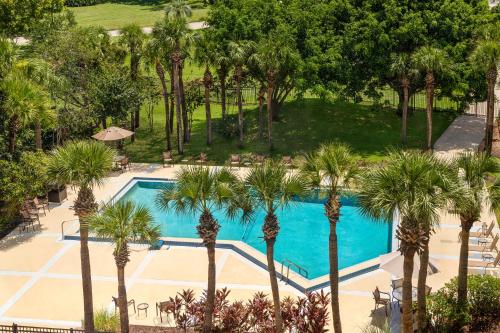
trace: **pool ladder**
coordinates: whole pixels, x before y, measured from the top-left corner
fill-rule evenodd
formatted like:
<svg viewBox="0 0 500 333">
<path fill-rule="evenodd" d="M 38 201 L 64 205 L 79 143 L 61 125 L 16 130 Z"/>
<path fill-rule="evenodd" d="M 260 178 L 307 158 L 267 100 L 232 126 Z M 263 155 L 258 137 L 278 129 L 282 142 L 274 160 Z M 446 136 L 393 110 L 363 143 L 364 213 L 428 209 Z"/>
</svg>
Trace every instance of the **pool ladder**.
<svg viewBox="0 0 500 333">
<path fill-rule="evenodd" d="M 297 272 L 302 276 L 306 278 L 308 278 L 308 271 L 303 267 L 295 263 L 288 259 L 284 259 L 281 264 L 281 281 L 285 281 L 287 284 L 289 281 L 289 276 L 290 268 L 292 267 L 296 268 Z M 286 277 L 284 274 L 284 270 L 286 267 Z"/>
</svg>

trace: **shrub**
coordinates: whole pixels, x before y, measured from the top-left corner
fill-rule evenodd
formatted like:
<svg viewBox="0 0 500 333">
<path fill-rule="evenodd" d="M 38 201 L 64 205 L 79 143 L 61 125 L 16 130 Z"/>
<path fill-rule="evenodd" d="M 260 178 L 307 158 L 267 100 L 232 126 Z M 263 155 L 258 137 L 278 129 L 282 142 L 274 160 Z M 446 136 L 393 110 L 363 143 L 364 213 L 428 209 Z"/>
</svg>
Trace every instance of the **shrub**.
<svg viewBox="0 0 500 333">
<path fill-rule="evenodd" d="M 237 114 L 230 114 L 232 115 L 227 115 L 225 119 L 222 119 L 218 121 L 214 122 L 214 128 L 217 133 L 226 139 L 233 139 L 239 137 L 238 116 Z M 244 122 L 244 132 L 247 133 L 247 122 Z"/>
<path fill-rule="evenodd" d="M 435 332 L 457 332 L 463 327 L 468 325 L 472 331 L 481 331 L 486 330 L 492 325 L 497 323 L 500 318 L 500 279 L 487 275 L 483 276 L 475 275 L 468 276 L 468 293 L 467 298 L 468 304 L 460 307 L 457 303 L 457 278 L 453 279 L 442 288 L 428 297 L 428 311 L 429 319 Z"/>
<path fill-rule="evenodd" d="M 90 6 L 106 2 L 106 0 L 65 0 L 65 5 L 69 7 L 73 7 Z"/>
<path fill-rule="evenodd" d="M 96 331 L 105 332 L 117 332 L 119 328 L 119 316 L 115 313 L 110 313 L 104 309 L 101 309 L 94 313 L 94 323 Z"/>
</svg>

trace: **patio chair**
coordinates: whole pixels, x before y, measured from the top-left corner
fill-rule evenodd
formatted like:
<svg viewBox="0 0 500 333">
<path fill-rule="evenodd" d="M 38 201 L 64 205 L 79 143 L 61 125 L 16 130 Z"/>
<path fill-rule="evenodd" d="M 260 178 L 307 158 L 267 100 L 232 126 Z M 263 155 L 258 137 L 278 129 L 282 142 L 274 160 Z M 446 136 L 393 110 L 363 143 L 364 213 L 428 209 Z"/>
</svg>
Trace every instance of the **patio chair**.
<svg viewBox="0 0 500 333">
<path fill-rule="evenodd" d="M 283 156 L 282 161 L 282 162 L 285 166 L 289 168 L 292 167 L 292 157 L 290 156 Z"/>
<path fill-rule="evenodd" d="M 34 197 L 32 201 L 32 206 L 38 210 L 43 209 L 44 215 L 46 215 L 46 211 L 45 208 L 47 207 L 48 210 L 48 201 L 47 203 L 39 201 L 40 200 L 36 197 Z"/>
<path fill-rule="evenodd" d="M 130 164 L 129 159 L 128 157 L 124 157 L 119 163 L 120 163 L 120 167 L 122 171 L 122 172 L 126 170 L 128 168 L 129 171 L 130 169 Z"/>
<path fill-rule="evenodd" d="M 199 158 L 200 159 L 196 160 L 196 163 L 201 164 L 206 164 L 207 162 L 207 157 L 206 153 L 200 153 Z"/>
<path fill-rule="evenodd" d="M 127 307 L 133 306 L 134 313 L 136 313 L 136 307 L 135 300 L 133 299 L 127 301 Z M 112 296 L 112 300 L 114 304 L 115 310 L 115 314 L 118 308 L 119 310 L 119 302 L 117 297 Z"/>
<path fill-rule="evenodd" d="M 425 295 L 428 296 L 431 294 L 432 288 L 432 287 L 425 285 Z"/>
<path fill-rule="evenodd" d="M 483 225 L 480 231 L 472 232 L 469 233 L 470 238 L 471 237 L 482 238 L 486 238 L 490 236 L 494 227 L 495 222 L 493 220 L 487 229 L 486 227 L 485 229 L 486 223 L 483 223 Z"/>
<path fill-rule="evenodd" d="M 157 302 L 156 305 L 156 315 L 160 317 L 160 322 L 163 323 L 162 314 L 163 313 L 165 313 L 167 316 L 167 323 L 168 321 L 168 316 L 169 314 L 174 312 L 175 310 L 175 305 L 173 302 L 169 301 L 165 301 L 161 302 Z"/>
<path fill-rule="evenodd" d="M 497 250 L 496 246 L 498 242 L 499 238 L 499 234 L 496 234 L 496 235 L 490 243 L 486 243 L 478 245 L 469 245 L 469 252 L 479 252 L 483 253 L 488 252 L 492 252 L 495 250 Z"/>
<path fill-rule="evenodd" d="M 37 222 L 39 227 L 41 227 L 40 221 L 38 215 L 25 210 L 21 210 L 21 224 L 20 222 L 19 228 L 20 232 L 22 231 L 26 231 L 31 227 L 34 232 L 35 230 L 35 222 Z"/>
<path fill-rule="evenodd" d="M 378 285 L 373 292 L 372 291 L 374 297 L 375 305 L 374 310 L 372 311 L 376 311 L 379 305 L 381 305 L 385 307 L 385 313 L 387 317 L 388 315 L 387 307 L 389 304 L 389 309 L 391 306 L 391 298 L 389 293 L 380 291 L 378 287 Z"/>
<path fill-rule="evenodd" d="M 239 154 L 231 154 L 230 159 L 230 167 L 232 168 L 233 166 L 236 167 L 240 168 L 241 166 L 241 158 Z"/>
<path fill-rule="evenodd" d="M 253 156 L 253 164 L 257 166 L 259 166 L 263 164 L 265 159 L 265 156 L 263 155 L 257 154 Z"/>
<path fill-rule="evenodd" d="M 472 268 L 481 268 L 483 269 L 483 273 L 485 274 L 488 268 L 497 268 L 499 264 L 500 258 L 500 252 L 497 252 L 496 256 L 494 257 L 493 255 L 489 254 L 487 256 L 483 256 L 483 260 L 482 261 L 478 260 L 469 260 L 468 262 L 468 266 Z"/>
<path fill-rule="evenodd" d="M 165 167 L 167 165 L 173 166 L 173 156 L 171 151 L 167 151 L 163 152 L 163 167 Z"/>
<path fill-rule="evenodd" d="M 391 281 L 391 285 L 392 289 L 401 288 L 403 285 L 403 278 L 399 278 L 401 279 L 396 279 Z"/>
</svg>

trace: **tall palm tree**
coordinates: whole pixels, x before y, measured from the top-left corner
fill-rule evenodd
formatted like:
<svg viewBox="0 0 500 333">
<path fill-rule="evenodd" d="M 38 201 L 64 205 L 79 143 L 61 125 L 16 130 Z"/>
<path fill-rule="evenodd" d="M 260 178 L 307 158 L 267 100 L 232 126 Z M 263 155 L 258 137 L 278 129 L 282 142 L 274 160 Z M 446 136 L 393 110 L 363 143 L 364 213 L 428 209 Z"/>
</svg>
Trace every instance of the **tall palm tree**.
<svg viewBox="0 0 500 333">
<path fill-rule="evenodd" d="M 303 177 L 297 173 L 293 174 L 289 174 L 286 168 L 283 164 L 271 161 L 266 161 L 262 166 L 258 166 L 251 169 L 245 179 L 245 183 L 251 190 L 251 194 L 254 199 L 254 204 L 264 210 L 266 214 L 262 229 L 264 239 L 266 243 L 266 255 L 273 300 L 275 318 L 276 332 L 280 333 L 283 332 L 283 323 L 280 306 L 280 300 L 278 284 L 274 259 L 274 247 L 280 228 L 278 218 L 275 213 L 280 209 L 293 203 L 295 197 L 306 195 L 309 189 L 307 181 Z"/>
<path fill-rule="evenodd" d="M 325 214 L 327 217 L 330 225 L 329 246 L 330 276 L 331 300 L 333 324 L 335 332 L 338 333 L 342 332 L 341 325 L 338 292 L 338 283 L 339 279 L 338 262 L 338 249 L 336 228 L 339 221 L 341 204 L 340 198 L 342 190 L 348 187 L 357 170 L 356 161 L 349 147 L 342 144 L 324 144 L 317 151 L 306 157 L 306 161 L 302 166 L 301 170 L 304 177 L 310 181 L 313 187 L 317 187 L 326 195 L 327 199 L 325 203 Z"/>
<path fill-rule="evenodd" d="M 159 226 L 153 224 L 153 218 L 148 209 L 143 206 L 136 206 L 131 202 L 120 202 L 113 205 L 108 205 L 103 208 L 101 213 L 92 215 L 89 219 L 89 223 L 90 229 L 94 231 L 98 237 L 109 239 L 113 242 L 114 246 L 113 253 L 117 269 L 118 289 L 118 302 L 120 318 L 120 329 L 121 333 L 129 333 L 129 322 L 127 300 L 127 295 L 125 283 L 125 268 L 130 256 L 129 244 L 134 242 L 143 241 L 153 244 L 158 240 L 160 233 Z"/>
<path fill-rule="evenodd" d="M 237 105 L 238 109 L 238 116 L 239 138 L 239 147 L 242 148 L 244 144 L 244 116 L 242 106 L 242 100 L 241 85 L 243 78 L 243 69 L 255 48 L 253 42 L 230 42 L 228 46 L 230 59 L 234 68 L 234 76 L 236 84 Z"/>
<path fill-rule="evenodd" d="M 397 227 L 396 236 L 400 243 L 399 250 L 404 257 L 403 272 L 403 292 L 402 299 L 403 315 L 402 320 L 404 333 L 413 332 L 412 296 L 412 278 L 415 253 L 420 253 L 424 247 L 428 237 L 424 225 L 434 225 L 438 219 L 438 211 L 446 204 L 446 200 L 442 194 L 443 190 L 450 185 L 448 168 L 441 163 L 432 155 L 414 151 L 406 152 L 391 152 L 386 165 L 378 169 L 372 169 L 362 173 L 359 182 L 358 201 L 363 212 L 369 216 L 376 218 L 382 218 L 387 221 L 392 221 L 395 211 L 398 210 L 401 219 Z"/>
<path fill-rule="evenodd" d="M 153 28 L 152 37 L 145 48 L 145 54 L 148 64 L 154 65 L 156 73 L 160 81 L 162 89 L 162 94 L 164 102 L 165 114 L 165 124 L 166 146 L 166 151 L 172 151 L 172 146 L 171 137 L 173 117 L 170 116 L 169 96 L 165 73 L 165 67 L 170 68 L 171 66 L 170 59 L 171 49 L 171 45 L 165 42 L 166 36 L 169 36 L 169 31 L 165 27 L 162 22 L 156 22 Z"/>
<path fill-rule="evenodd" d="M 9 39 L 0 36 L 0 81 L 10 72 L 15 61 L 15 48 L 13 44 Z"/>
<path fill-rule="evenodd" d="M 139 68 L 141 59 L 143 55 L 143 51 L 145 39 L 145 35 L 140 26 L 132 23 L 125 26 L 121 29 L 121 34 L 119 42 L 122 45 L 128 48 L 129 53 L 130 57 L 130 77 L 133 82 L 137 84 L 139 77 Z M 140 126 L 140 110 L 141 106 L 137 104 L 134 114 L 131 119 L 132 121 L 132 130 Z"/>
<path fill-rule="evenodd" d="M 413 57 L 413 61 L 416 67 L 425 72 L 426 102 L 427 132 L 426 147 L 428 150 L 432 150 L 432 116 L 434 96 L 435 86 L 435 74 L 438 72 L 443 70 L 446 66 L 446 54 L 443 50 L 428 46 L 424 46 L 415 51 Z"/>
<path fill-rule="evenodd" d="M 172 0 L 170 3 L 165 6 L 165 13 L 168 19 L 174 19 L 178 18 L 191 17 L 192 13 L 192 10 L 188 3 L 184 0 Z"/>
<path fill-rule="evenodd" d="M 70 184 L 78 188 L 78 194 L 74 204 L 74 209 L 80 224 L 80 251 L 82 280 L 84 307 L 84 328 L 86 332 L 94 332 L 92 289 L 91 272 L 88 243 L 88 217 L 97 210 L 97 206 L 93 192 L 93 188 L 102 184 L 104 179 L 112 167 L 114 152 L 103 143 L 96 141 L 75 141 L 67 143 L 53 150 L 48 163 L 47 171 L 48 177 L 58 184 Z"/>
<path fill-rule="evenodd" d="M 259 139 L 262 140 L 263 138 L 264 124 L 263 107 L 265 99 L 266 89 L 265 85 L 261 84 L 258 93 L 258 111 L 259 109 L 258 118 L 258 127 Z"/>
<path fill-rule="evenodd" d="M 166 210 L 172 209 L 179 213 L 200 214 L 197 229 L 198 234 L 207 250 L 208 260 L 208 284 L 202 332 L 207 333 L 211 332 L 215 302 L 216 275 L 215 252 L 216 240 L 220 225 L 213 215 L 217 211 L 223 211 L 227 217 L 234 218 L 238 212 L 243 211 L 242 219 L 247 220 L 251 213 L 251 206 L 247 203 L 244 188 L 234 173 L 226 168 L 216 169 L 198 166 L 184 167 L 176 174 L 177 182 L 175 187 L 162 190 L 157 199 L 158 206 Z"/>
<path fill-rule="evenodd" d="M 220 87 L 221 113 L 223 121 L 227 115 L 226 96 L 226 89 L 227 77 L 231 67 L 231 62 L 228 53 L 227 44 L 218 44 L 214 51 L 214 61 L 219 81 Z"/>
<path fill-rule="evenodd" d="M 492 33 L 488 34 L 485 39 L 479 42 L 471 56 L 471 61 L 475 67 L 485 74 L 488 88 L 487 91 L 487 112 L 485 134 L 485 150 L 487 154 L 491 154 L 493 135 L 494 108 L 495 100 L 495 85 L 497 80 L 498 70 L 498 64 L 500 61 L 500 33 L 497 31 L 493 31 Z"/>
<path fill-rule="evenodd" d="M 487 178 L 492 175 L 500 172 L 500 167 L 495 159 L 486 154 L 464 153 L 455 160 L 456 173 L 460 175 L 458 184 L 461 188 L 461 195 L 456 197 L 454 204 L 455 211 L 459 214 L 461 223 L 461 231 L 460 236 L 461 242 L 458 275 L 458 304 L 463 306 L 467 301 L 467 284 L 468 266 L 469 236 L 470 230 L 474 223 L 480 221 L 481 212 L 484 204 L 488 207 L 493 210 L 500 205 L 500 183 L 497 179 L 493 184 L 488 183 Z"/>
<path fill-rule="evenodd" d="M 404 53 L 392 55 L 390 69 L 393 75 L 395 75 L 399 81 L 403 92 L 403 101 L 402 120 L 401 133 L 400 137 L 402 146 L 406 146 L 407 142 L 407 123 L 409 102 L 410 82 L 411 78 L 417 74 L 413 66 L 410 54 Z"/>
</svg>

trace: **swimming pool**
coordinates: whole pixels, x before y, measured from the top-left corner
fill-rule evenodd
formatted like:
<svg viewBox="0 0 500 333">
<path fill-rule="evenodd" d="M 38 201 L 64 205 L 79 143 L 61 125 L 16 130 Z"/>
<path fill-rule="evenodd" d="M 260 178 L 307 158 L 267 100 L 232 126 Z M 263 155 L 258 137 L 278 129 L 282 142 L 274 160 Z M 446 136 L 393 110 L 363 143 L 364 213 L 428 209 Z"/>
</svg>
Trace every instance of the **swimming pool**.
<svg viewBox="0 0 500 333">
<path fill-rule="evenodd" d="M 312 197 L 301 201 L 296 201 L 294 205 L 277 212 L 278 219 L 280 223 L 280 230 L 275 246 L 275 258 L 279 263 L 287 259 L 306 269 L 310 280 L 328 274 L 329 270 L 328 248 L 329 224 L 324 212 L 323 200 Z M 391 246 L 391 224 L 368 218 L 360 213 L 354 197 L 341 197 L 342 204 L 340 221 L 337 227 L 339 258 L 339 270 L 390 252 Z M 119 200 L 126 200 L 149 207 L 155 221 L 160 225 L 162 237 L 198 238 L 196 231 L 198 216 L 176 214 L 173 210 L 166 212 L 155 206 L 155 199 L 159 191 L 167 186 L 175 186 L 174 182 L 158 181 L 147 181 L 139 180 L 124 193 Z M 233 221 L 226 219 L 221 211 L 214 214 L 222 226 L 217 239 L 243 241 L 252 247 L 265 254 L 265 243 L 262 237 L 261 229 L 265 213 L 259 209 L 254 216 L 252 223 L 244 225 L 237 220 Z"/>
</svg>

